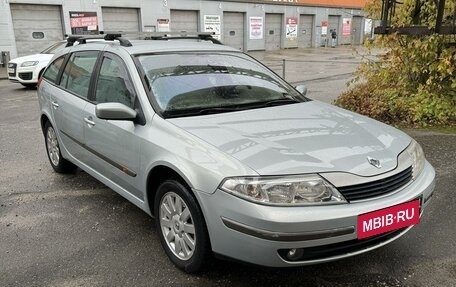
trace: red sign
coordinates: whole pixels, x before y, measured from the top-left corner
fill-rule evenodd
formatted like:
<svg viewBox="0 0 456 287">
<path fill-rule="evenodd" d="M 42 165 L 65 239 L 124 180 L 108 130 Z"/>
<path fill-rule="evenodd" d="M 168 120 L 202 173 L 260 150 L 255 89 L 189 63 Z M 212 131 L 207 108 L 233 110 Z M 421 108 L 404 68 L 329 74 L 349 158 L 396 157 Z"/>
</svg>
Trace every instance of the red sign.
<svg viewBox="0 0 456 287">
<path fill-rule="evenodd" d="M 343 36 L 349 36 L 351 33 L 351 19 L 349 18 L 343 18 L 343 28 L 342 32 Z"/>
<path fill-rule="evenodd" d="M 70 25 L 72 28 L 75 27 L 80 27 L 93 26 L 97 26 L 98 24 L 98 22 L 97 17 L 85 17 L 81 18 L 71 18 L 70 21 Z"/>
<path fill-rule="evenodd" d="M 297 25 L 298 23 L 298 18 L 296 17 L 287 17 L 286 20 L 286 24 L 291 25 Z"/>
<path fill-rule="evenodd" d="M 97 12 L 80 12 L 70 11 L 70 26 L 72 30 L 72 34 L 98 34 L 98 21 Z"/>
<path fill-rule="evenodd" d="M 358 225 L 357 229 L 358 239 L 364 238 L 380 234 L 412 225 L 418 224 L 420 220 L 420 200 L 415 200 L 410 202 L 364 214 L 358 216 Z"/>
</svg>

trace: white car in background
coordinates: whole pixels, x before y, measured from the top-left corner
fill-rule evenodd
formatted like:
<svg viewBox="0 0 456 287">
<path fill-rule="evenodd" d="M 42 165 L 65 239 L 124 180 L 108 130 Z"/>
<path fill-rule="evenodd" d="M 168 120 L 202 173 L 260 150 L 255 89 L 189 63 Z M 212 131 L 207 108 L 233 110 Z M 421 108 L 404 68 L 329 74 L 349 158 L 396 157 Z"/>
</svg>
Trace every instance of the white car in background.
<svg viewBox="0 0 456 287">
<path fill-rule="evenodd" d="M 8 72 L 8 79 L 13 82 L 19 83 L 27 87 L 35 87 L 43 71 L 54 55 L 54 54 L 62 49 L 66 46 L 67 42 L 65 41 L 60 41 L 50 46 L 40 53 L 16 58 L 12 60 L 8 63 L 7 74 Z"/>
</svg>

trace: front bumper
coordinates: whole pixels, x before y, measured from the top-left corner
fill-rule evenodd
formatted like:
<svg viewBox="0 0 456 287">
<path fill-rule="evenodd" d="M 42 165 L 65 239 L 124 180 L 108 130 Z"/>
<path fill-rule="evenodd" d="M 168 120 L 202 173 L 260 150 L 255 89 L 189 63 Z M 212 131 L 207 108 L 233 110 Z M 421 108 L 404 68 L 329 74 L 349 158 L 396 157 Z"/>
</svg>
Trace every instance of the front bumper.
<svg viewBox="0 0 456 287">
<path fill-rule="evenodd" d="M 10 73 L 8 70 L 8 79 L 12 82 L 24 84 L 34 84 L 38 82 L 38 79 L 40 70 L 37 66 L 25 67 L 20 67 L 20 65 L 18 65 L 14 68 L 14 72 Z"/>
<path fill-rule="evenodd" d="M 435 171 L 427 161 L 424 170 L 417 179 L 398 192 L 385 197 L 354 203 L 326 206 L 292 207 L 278 207 L 255 204 L 218 190 L 214 194 L 209 194 L 199 191 L 195 191 L 204 213 L 213 251 L 217 254 L 227 257 L 259 265 L 274 267 L 281 267 L 307 265 L 331 261 L 366 252 L 384 245 L 398 238 L 408 231 L 411 227 L 359 241 L 356 233 L 358 215 L 400 204 L 418 198 L 422 198 L 421 213 L 428 204 L 433 192 L 435 184 Z M 286 259 L 283 252 L 291 249 L 300 249 L 313 256 L 303 256 L 304 260 L 291 261 Z M 326 252 L 335 249 L 339 252 Z"/>
</svg>

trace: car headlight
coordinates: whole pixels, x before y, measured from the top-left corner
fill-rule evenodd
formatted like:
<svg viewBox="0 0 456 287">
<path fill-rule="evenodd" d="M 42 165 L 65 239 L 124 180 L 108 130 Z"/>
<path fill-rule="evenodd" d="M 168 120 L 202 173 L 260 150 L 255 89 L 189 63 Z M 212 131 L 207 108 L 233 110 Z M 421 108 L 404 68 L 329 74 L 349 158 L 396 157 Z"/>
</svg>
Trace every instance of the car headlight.
<svg viewBox="0 0 456 287">
<path fill-rule="evenodd" d="M 25 61 L 27 62 L 23 62 L 21 65 L 21 67 L 26 67 L 35 66 L 40 62 L 38 61 Z"/>
<path fill-rule="evenodd" d="M 312 175 L 292 176 L 287 176 L 279 177 L 275 176 L 259 177 L 233 177 L 225 179 L 220 185 L 220 189 L 224 191 L 247 200 L 268 205 L 286 205 L 290 206 L 303 205 L 318 205 L 346 203 L 345 199 L 334 187 L 317 174 Z"/>
<path fill-rule="evenodd" d="M 419 143 L 412 139 L 410 145 L 406 148 L 405 152 L 407 152 L 411 158 L 412 160 L 412 165 L 413 173 L 412 175 L 414 180 L 419 174 L 420 174 L 424 167 L 425 162 L 425 158 L 423 150 Z"/>
</svg>

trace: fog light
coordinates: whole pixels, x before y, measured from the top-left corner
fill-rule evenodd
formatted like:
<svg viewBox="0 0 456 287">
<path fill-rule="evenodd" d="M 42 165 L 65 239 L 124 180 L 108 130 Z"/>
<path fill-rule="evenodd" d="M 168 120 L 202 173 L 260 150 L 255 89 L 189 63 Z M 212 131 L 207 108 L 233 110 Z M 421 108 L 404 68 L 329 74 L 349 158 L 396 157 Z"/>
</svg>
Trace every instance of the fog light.
<svg viewBox="0 0 456 287">
<path fill-rule="evenodd" d="M 287 259 L 291 261 L 295 261 L 301 259 L 303 254 L 303 250 L 301 249 L 290 249 L 287 253 L 286 255 Z"/>
</svg>

